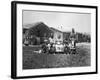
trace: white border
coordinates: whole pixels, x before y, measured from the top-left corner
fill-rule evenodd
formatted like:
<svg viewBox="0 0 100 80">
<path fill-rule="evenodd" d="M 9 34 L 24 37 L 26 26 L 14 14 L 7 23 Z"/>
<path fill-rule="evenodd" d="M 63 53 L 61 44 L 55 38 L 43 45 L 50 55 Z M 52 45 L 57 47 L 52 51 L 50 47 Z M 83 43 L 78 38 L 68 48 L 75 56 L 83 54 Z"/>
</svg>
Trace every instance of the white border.
<svg viewBox="0 0 100 80">
<path fill-rule="evenodd" d="M 95 48 L 96 47 L 95 44 L 96 44 L 95 41 L 96 43 L 95 38 L 96 36 L 95 31 L 96 27 L 95 23 L 96 25 L 95 20 L 96 22 L 95 18 L 96 20 L 95 16 L 96 17 L 95 15 L 96 11 L 95 9 L 87 8 L 81 8 L 65 7 L 52 6 L 38 5 L 31 5 L 21 4 L 17 4 L 17 75 L 18 77 L 23 76 L 31 76 L 42 75 L 57 74 L 62 74 L 67 73 L 65 74 L 71 73 L 75 73 L 88 72 L 92 72 L 96 71 L 96 65 L 95 67 L 96 62 L 95 60 L 96 56 L 95 51 L 96 53 Z M 76 12 L 87 13 L 91 13 L 91 66 L 89 67 L 79 67 L 65 68 L 61 68 L 45 69 L 39 69 L 23 70 L 22 67 L 22 12 L 23 8 L 25 10 L 44 10 L 55 11 L 70 12 Z"/>
</svg>

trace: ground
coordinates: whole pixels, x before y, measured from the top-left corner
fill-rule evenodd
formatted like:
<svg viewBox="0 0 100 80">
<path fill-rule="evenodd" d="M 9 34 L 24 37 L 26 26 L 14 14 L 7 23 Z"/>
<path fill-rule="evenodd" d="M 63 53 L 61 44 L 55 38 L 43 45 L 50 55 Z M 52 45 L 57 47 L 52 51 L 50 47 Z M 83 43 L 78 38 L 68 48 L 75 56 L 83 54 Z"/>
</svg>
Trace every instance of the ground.
<svg viewBox="0 0 100 80">
<path fill-rule="evenodd" d="M 28 47 L 24 46 L 23 49 L 23 69 L 32 69 L 47 68 L 52 68 L 67 67 L 79 67 L 84 66 L 88 66 L 92 65 L 90 63 L 90 50 L 91 52 L 90 48 L 91 50 L 90 45 L 90 43 L 78 43 L 76 49 L 76 54 L 44 54 L 42 53 L 40 54 L 32 52 L 37 49 L 38 51 L 39 47 L 38 46 L 34 47 Z"/>
</svg>

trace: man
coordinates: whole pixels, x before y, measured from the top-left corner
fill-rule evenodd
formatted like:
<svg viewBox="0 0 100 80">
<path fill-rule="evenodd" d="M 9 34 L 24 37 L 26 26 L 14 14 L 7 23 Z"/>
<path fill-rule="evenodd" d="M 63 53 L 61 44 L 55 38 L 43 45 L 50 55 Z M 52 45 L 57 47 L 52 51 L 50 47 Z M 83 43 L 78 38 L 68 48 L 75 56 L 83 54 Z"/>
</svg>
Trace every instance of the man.
<svg viewBox="0 0 100 80">
<path fill-rule="evenodd" d="M 50 54 L 51 53 L 55 53 L 54 41 L 53 37 L 55 36 L 51 33 L 51 37 L 50 35 L 49 40 L 50 44 L 48 44 Z"/>
<path fill-rule="evenodd" d="M 76 47 L 76 34 L 74 29 L 72 27 L 72 31 L 69 38 L 71 42 L 73 47 Z"/>
</svg>

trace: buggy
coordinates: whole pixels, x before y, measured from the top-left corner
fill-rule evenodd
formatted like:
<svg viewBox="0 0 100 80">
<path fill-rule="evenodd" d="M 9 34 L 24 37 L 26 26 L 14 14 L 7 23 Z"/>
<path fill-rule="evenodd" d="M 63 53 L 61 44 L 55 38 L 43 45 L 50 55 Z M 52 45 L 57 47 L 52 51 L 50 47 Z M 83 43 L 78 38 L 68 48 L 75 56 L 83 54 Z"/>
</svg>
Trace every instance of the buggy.
<svg viewBox="0 0 100 80">
<path fill-rule="evenodd" d="M 69 54 L 77 52 L 76 51 L 76 46 L 75 48 L 76 44 L 74 39 L 69 40 L 71 41 L 55 41 L 55 43 L 52 43 L 48 42 L 50 43 L 46 42 L 42 45 L 42 49 L 43 53 L 63 53 L 68 54 L 69 52 Z"/>
</svg>

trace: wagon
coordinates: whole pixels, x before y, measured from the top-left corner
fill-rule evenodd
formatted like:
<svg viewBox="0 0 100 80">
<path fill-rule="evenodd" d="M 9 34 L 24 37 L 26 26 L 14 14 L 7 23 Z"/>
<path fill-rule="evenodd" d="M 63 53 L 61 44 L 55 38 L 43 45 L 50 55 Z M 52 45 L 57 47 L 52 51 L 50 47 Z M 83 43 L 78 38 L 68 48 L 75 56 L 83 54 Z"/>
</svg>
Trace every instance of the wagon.
<svg viewBox="0 0 100 80">
<path fill-rule="evenodd" d="M 69 53 L 75 53 L 76 51 L 75 45 L 75 41 L 67 42 L 69 41 L 65 42 L 61 41 L 55 41 L 57 42 L 50 44 L 52 43 L 46 43 L 42 45 L 43 52 L 46 53 L 60 53 L 69 54 L 67 53 L 71 54 Z"/>
</svg>

